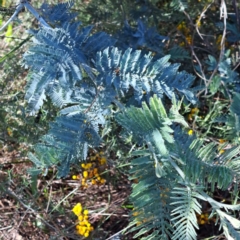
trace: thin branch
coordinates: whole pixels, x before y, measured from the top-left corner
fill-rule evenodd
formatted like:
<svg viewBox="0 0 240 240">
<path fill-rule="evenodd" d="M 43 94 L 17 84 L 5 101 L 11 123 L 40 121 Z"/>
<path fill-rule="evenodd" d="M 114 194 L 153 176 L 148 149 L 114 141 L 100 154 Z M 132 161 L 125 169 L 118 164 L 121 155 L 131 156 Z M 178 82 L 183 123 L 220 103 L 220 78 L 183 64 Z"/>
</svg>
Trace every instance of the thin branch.
<svg viewBox="0 0 240 240">
<path fill-rule="evenodd" d="M 220 46 L 221 46 L 220 52 L 217 65 L 216 66 L 211 75 L 206 84 L 206 89 L 207 89 L 216 73 L 217 73 L 219 65 L 221 62 L 224 55 L 225 49 L 225 45 L 226 33 L 227 25 L 226 21 L 227 17 L 227 11 L 226 4 L 224 0 L 221 1 L 220 12 L 220 19 L 224 18 L 223 19 L 224 27 L 222 35 L 221 42 Z M 199 96 L 203 91 L 207 91 L 206 90 L 202 90 L 196 95 Z"/>
<path fill-rule="evenodd" d="M 0 31 L 4 30 L 9 24 L 9 23 L 13 21 L 18 14 L 24 7 L 24 5 L 23 4 L 19 4 L 16 8 L 15 12 L 14 13 L 9 19 L 0 29 Z"/>
<path fill-rule="evenodd" d="M 198 27 L 198 22 L 201 22 L 201 20 L 204 16 L 204 15 L 209 8 L 214 2 L 214 0 L 206 7 L 204 5 L 204 8 L 199 17 L 195 26 L 196 28 L 196 30 L 201 39 L 203 39 L 202 35 L 199 30 Z"/>
<path fill-rule="evenodd" d="M 39 14 L 32 6 L 32 5 L 28 3 L 28 2 L 27 0 L 24 4 L 24 5 L 29 11 L 30 12 L 32 13 L 42 26 L 50 28 L 52 27 L 48 24 L 46 22 Z"/>
<path fill-rule="evenodd" d="M 14 20 L 17 15 L 22 9 L 26 7 L 31 14 L 37 19 L 42 26 L 50 28 L 52 27 L 46 23 L 46 22 L 32 6 L 29 2 L 28 0 L 20 0 L 20 2 L 16 7 L 15 11 L 11 17 L 9 19 L 0 29 L 0 31 L 4 30 L 8 25 L 8 24 Z"/>
</svg>

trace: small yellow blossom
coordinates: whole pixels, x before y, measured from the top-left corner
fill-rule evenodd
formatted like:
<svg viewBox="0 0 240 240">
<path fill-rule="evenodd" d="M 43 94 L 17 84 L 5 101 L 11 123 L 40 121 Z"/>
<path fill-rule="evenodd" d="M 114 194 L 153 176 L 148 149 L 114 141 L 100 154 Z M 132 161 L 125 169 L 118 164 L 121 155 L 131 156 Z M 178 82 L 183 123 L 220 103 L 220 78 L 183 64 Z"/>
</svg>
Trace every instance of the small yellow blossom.
<svg viewBox="0 0 240 240">
<path fill-rule="evenodd" d="M 84 219 L 84 216 L 82 214 L 78 216 L 78 220 L 81 221 L 85 220 Z"/>
<path fill-rule="evenodd" d="M 81 166 L 83 168 L 87 167 L 86 166 L 86 164 L 82 163 Z"/>
<path fill-rule="evenodd" d="M 89 211 L 88 210 L 84 210 L 83 214 L 86 215 L 88 215 Z"/>
<path fill-rule="evenodd" d="M 195 114 L 199 112 L 199 109 L 197 108 L 192 108 L 191 110 L 191 114 Z"/>
<path fill-rule="evenodd" d="M 188 135 L 193 135 L 193 130 L 191 128 L 188 132 Z"/>
<path fill-rule="evenodd" d="M 86 171 L 83 172 L 83 177 L 86 178 L 88 178 L 88 172 Z"/>
<path fill-rule="evenodd" d="M 100 182 L 102 184 L 104 184 L 106 180 L 105 179 L 101 179 Z"/>
<path fill-rule="evenodd" d="M 77 178 L 76 174 L 75 176 L 74 174 L 72 177 L 73 180 L 76 180 Z"/>
<path fill-rule="evenodd" d="M 87 170 L 88 169 L 92 167 L 92 163 L 87 163 L 86 166 Z"/>
<path fill-rule="evenodd" d="M 73 208 L 72 210 L 75 215 L 79 216 L 80 215 L 82 211 L 82 207 L 81 203 L 77 203 Z"/>
<path fill-rule="evenodd" d="M 222 144 L 227 141 L 223 139 L 219 139 L 219 143 Z"/>
<path fill-rule="evenodd" d="M 106 157 L 101 157 L 100 162 L 101 166 L 102 165 L 106 164 L 107 160 L 106 161 Z"/>
</svg>

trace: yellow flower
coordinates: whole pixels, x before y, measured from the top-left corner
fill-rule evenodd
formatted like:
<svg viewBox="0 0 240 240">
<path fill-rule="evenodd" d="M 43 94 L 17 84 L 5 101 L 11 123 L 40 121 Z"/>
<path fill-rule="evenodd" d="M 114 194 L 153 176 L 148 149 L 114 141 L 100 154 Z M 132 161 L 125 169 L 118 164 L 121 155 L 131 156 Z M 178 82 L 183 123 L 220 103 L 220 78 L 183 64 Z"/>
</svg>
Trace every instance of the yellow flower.
<svg viewBox="0 0 240 240">
<path fill-rule="evenodd" d="M 84 237 L 88 237 L 89 236 L 89 232 L 87 232 L 89 231 L 85 232 Z"/>
<path fill-rule="evenodd" d="M 199 112 L 199 109 L 197 108 L 192 108 L 191 110 L 191 114 L 194 114 Z"/>
<path fill-rule="evenodd" d="M 92 163 L 87 163 L 86 166 L 87 170 L 88 169 L 92 167 Z"/>
<path fill-rule="evenodd" d="M 193 130 L 191 128 L 188 132 L 188 135 L 193 135 Z"/>
<path fill-rule="evenodd" d="M 81 221 L 85 220 L 84 219 L 84 216 L 82 214 L 78 216 L 78 220 Z"/>
<path fill-rule="evenodd" d="M 91 179 L 93 180 L 91 181 L 94 186 L 96 184 L 96 180 L 95 179 Z"/>
<path fill-rule="evenodd" d="M 203 220 L 200 220 L 199 224 L 202 225 L 206 223 L 206 221 L 202 219 Z"/>
<path fill-rule="evenodd" d="M 73 180 L 76 180 L 77 178 L 76 174 L 75 176 L 74 174 L 72 177 Z"/>
<path fill-rule="evenodd" d="M 83 172 L 83 177 L 86 178 L 88 178 L 88 172 L 86 171 Z"/>
<path fill-rule="evenodd" d="M 81 165 L 82 168 L 85 168 L 86 166 L 83 162 Z"/>
<path fill-rule="evenodd" d="M 88 215 L 89 211 L 88 210 L 84 210 L 83 214 L 86 215 Z"/>
<path fill-rule="evenodd" d="M 223 139 L 219 139 L 219 143 L 222 144 L 227 141 Z"/>
<path fill-rule="evenodd" d="M 105 179 L 101 179 L 100 182 L 102 184 L 106 183 L 105 182 Z"/>
<path fill-rule="evenodd" d="M 101 166 L 102 165 L 106 164 L 107 160 L 106 161 L 106 157 L 101 157 L 100 162 Z"/>
<path fill-rule="evenodd" d="M 99 177 L 99 174 L 97 173 L 96 172 L 95 177 Z"/>
<path fill-rule="evenodd" d="M 82 207 L 81 203 L 77 203 L 73 208 L 72 210 L 75 215 L 79 216 L 80 215 L 82 211 Z"/>
</svg>

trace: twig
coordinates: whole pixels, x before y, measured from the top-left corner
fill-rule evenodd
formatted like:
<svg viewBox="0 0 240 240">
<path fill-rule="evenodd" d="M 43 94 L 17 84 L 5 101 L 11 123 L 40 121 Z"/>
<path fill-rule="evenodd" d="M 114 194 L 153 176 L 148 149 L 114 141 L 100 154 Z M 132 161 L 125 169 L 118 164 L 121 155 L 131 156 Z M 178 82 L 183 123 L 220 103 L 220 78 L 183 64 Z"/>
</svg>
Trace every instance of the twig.
<svg viewBox="0 0 240 240">
<path fill-rule="evenodd" d="M 226 23 L 227 15 L 227 10 L 225 0 L 223 0 L 221 1 L 220 14 L 220 19 L 224 18 L 223 19 L 224 27 L 222 36 L 221 41 L 221 47 L 219 56 L 217 65 L 216 66 L 207 82 L 205 88 L 206 86 L 206 89 L 199 92 L 197 95 L 198 97 L 204 90 L 205 92 L 208 86 L 209 86 L 212 81 L 213 78 L 218 70 L 219 65 L 224 55 L 225 47 L 225 41 L 227 25 Z"/>
<path fill-rule="evenodd" d="M 35 214 L 35 216 L 39 218 L 40 220 L 41 218 L 41 221 L 56 232 L 56 228 L 54 227 L 42 218 L 34 209 L 27 205 L 13 192 L 8 189 L 4 189 L 4 190 L 6 193 L 7 194 L 13 198 L 17 201 L 24 207 L 28 210 L 29 210 Z"/>
<path fill-rule="evenodd" d="M 202 75 L 200 75 L 195 69 L 193 65 L 193 68 L 196 74 L 197 75 L 204 81 L 205 85 L 207 84 L 207 80 L 204 72 L 203 69 L 202 65 L 196 54 L 192 45 L 190 43 L 189 46 L 191 50 L 192 61 L 193 63 L 193 57 L 194 57 L 196 61 L 197 61 L 200 68 L 200 71 Z M 186 15 L 186 16 L 190 22 L 191 24 L 191 25 L 195 26 L 191 18 L 187 12 L 185 11 L 182 12 Z M 193 36 L 194 38 L 194 34 L 193 32 Z"/>
<path fill-rule="evenodd" d="M 16 7 L 15 11 L 11 17 L 8 20 L 0 29 L 0 31 L 4 30 L 8 25 L 11 21 L 12 22 L 19 13 L 23 8 L 27 8 L 29 12 L 33 14 L 34 16 L 39 22 L 42 26 L 46 27 L 51 28 L 46 22 L 38 13 L 32 6 L 29 2 L 28 0 L 20 0 L 18 5 Z"/>
<path fill-rule="evenodd" d="M 214 0 L 206 7 L 204 5 L 204 8 L 200 15 L 198 20 L 196 21 L 201 22 L 201 20 L 204 16 L 205 13 L 208 9 L 214 2 Z M 197 22 L 195 26 L 196 28 L 196 30 L 199 35 L 201 39 L 203 39 L 202 35 L 199 31 Z"/>
</svg>

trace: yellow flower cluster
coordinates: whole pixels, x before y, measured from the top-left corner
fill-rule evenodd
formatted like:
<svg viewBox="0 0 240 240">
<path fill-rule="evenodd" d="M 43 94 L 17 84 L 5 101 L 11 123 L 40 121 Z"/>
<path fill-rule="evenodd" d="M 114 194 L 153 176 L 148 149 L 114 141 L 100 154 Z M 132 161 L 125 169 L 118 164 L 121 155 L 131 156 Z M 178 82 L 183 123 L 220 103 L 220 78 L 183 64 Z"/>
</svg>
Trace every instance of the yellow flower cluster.
<svg viewBox="0 0 240 240">
<path fill-rule="evenodd" d="M 226 142 L 226 140 L 224 139 L 219 139 L 219 143 L 222 144 Z"/>
<path fill-rule="evenodd" d="M 88 157 L 88 161 L 90 161 L 86 163 L 82 163 L 81 166 L 83 170 L 82 174 L 80 176 L 74 175 L 72 177 L 73 180 L 81 179 L 82 187 L 85 188 L 86 188 L 90 185 L 88 184 L 97 185 L 101 185 L 105 183 L 106 181 L 104 178 L 100 177 L 101 171 L 100 169 L 104 169 L 106 165 L 107 161 L 107 160 L 102 151 L 99 151 L 101 152 L 95 154 L 93 153 Z"/>
<path fill-rule="evenodd" d="M 192 121 L 194 116 L 197 116 L 199 112 L 199 109 L 197 108 L 192 108 L 189 114 L 188 115 L 187 119 L 190 121 Z"/>
<path fill-rule="evenodd" d="M 83 210 L 81 203 L 77 203 L 73 208 L 72 210 L 74 214 L 78 217 L 78 224 L 76 225 L 76 229 L 78 234 L 84 236 L 84 237 L 88 237 L 91 231 L 93 231 L 94 228 L 92 227 L 90 222 L 88 220 L 89 217 L 88 216 L 89 213 L 88 210 Z"/>
<path fill-rule="evenodd" d="M 177 30 L 181 32 L 185 37 L 186 40 L 188 44 L 192 45 L 192 41 L 191 30 L 186 26 L 186 22 L 185 21 L 181 22 L 177 27 Z M 180 46 L 185 46 L 185 44 L 186 43 L 182 42 L 181 41 Z"/>
<path fill-rule="evenodd" d="M 197 216 L 197 220 L 199 225 L 209 224 L 211 220 L 212 221 L 215 222 L 215 218 L 213 218 L 209 219 L 209 213 L 204 213 L 200 214 L 195 215 Z"/>
</svg>

